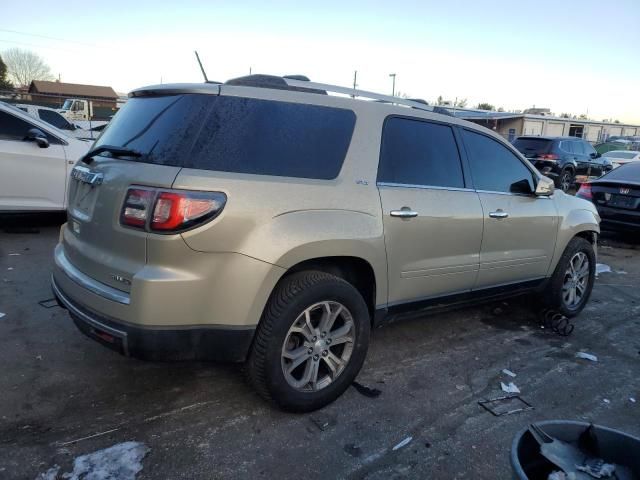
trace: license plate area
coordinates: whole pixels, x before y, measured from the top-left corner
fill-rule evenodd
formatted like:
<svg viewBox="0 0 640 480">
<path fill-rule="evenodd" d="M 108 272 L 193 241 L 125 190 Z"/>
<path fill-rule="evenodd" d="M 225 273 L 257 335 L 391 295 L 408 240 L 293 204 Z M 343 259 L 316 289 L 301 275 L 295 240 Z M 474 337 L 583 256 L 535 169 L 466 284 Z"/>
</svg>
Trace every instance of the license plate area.
<svg viewBox="0 0 640 480">
<path fill-rule="evenodd" d="M 617 208 L 632 209 L 636 209 L 638 198 L 634 197 L 622 195 L 612 194 L 610 199 L 606 202 L 607 206 L 615 207 Z"/>
<path fill-rule="evenodd" d="M 70 207 L 70 212 L 73 217 L 79 220 L 86 222 L 91 220 L 96 203 L 98 186 L 80 181 L 76 181 L 73 198 Z"/>
</svg>

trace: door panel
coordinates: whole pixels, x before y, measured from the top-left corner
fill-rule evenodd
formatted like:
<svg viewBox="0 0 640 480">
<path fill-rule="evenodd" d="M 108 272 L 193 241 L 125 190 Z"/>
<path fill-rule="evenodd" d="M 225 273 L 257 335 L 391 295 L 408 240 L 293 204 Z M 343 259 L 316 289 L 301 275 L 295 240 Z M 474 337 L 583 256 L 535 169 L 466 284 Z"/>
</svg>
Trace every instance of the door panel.
<svg viewBox="0 0 640 480">
<path fill-rule="evenodd" d="M 555 204 L 550 198 L 522 195 L 480 192 L 479 196 L 484 212 L 484 231 L 480 259 L 480 269 L 475 288 L 483 288 L 502 284 L 518 282 L 545 276 L 553 256 L 557 232 L 558 218 Z M 496 211 L 505 218 L 495 218 L 489 215 Z"/>
<path fill-rule="evenodd" d="M 48 148 L 41 148 L 34 142 L 0 139 L 0 210 L 26 211 L 31 210 L 63 210 L 67 178 L 67 164 L 63 146 L 51 143 Z"/>
<path fill-rule="evenodd" d="M 469 190 L 454 190 L 380 185 L 379 189 L 382 203 L 384 228 L 388 262 L 389 304 L 397 303 L 470 290 L 477 276 L 483 224 L 482 213 L 477 192 Z M 403 210 L 403 206 L 418 213 L 415 218 L 403 218 L 391 216 L 391 211 Z"/>
</svg>

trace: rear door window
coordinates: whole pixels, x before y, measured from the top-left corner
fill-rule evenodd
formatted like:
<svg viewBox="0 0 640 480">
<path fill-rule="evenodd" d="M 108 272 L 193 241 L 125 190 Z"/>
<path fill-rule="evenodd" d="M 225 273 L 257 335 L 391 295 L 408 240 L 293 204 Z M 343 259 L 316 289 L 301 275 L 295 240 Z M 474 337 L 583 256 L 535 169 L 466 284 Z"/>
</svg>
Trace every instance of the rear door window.
<svg viewBox="0 0 640 480">
<path fill-rule="evenodd" d="M 349 147 L 356 120 L 355 113 L 350 110 L 321 106 L 236 97 L 196 94 L 166 96 L 130 99 L 109 124 L 97 141 L 94 148 L 104 144 L 127 147 L 139 151 L 143 156 L 130 160 L 189 168 L 240 173 L 332 180 L 338 176 Z"/>
<path fill-rule="evenodd" d="M 517 156 L 505 146 L 493 138 L 463 128 L 462 135 L 469 159 L 474 186 L 478 190 L 493 192 L 524 193 L 530 193 L 534 191 L 535 187 L 533 174 Z"/>
<path fill-rule="evenodd" d="M 452 128 L 447 125 L 398 117 L 390 117 L 384 123 L 378 175 L 378 182 L 413 185 L 463 188 L 464 182 L 460 157 Z"/>
</svg>

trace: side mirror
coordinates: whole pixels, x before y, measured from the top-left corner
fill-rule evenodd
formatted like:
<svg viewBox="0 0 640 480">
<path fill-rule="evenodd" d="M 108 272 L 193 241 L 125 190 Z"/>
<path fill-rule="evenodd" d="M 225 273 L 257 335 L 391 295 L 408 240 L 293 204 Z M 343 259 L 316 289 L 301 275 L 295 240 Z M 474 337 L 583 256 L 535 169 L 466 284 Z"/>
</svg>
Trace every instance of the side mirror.
<svg viewBox="0 0 640 480">
<path fill-rule="evenodd" d="M 550 196 L 554 193 L 555 187 L 553 180 L 545 176 L 541 176 L 538 181 L 535 191 L 535 196 Z"/>
<path fill-rule="evenodd" d="M 25 138 L 26 141 L 33 141 L 41 148 L 49 148 L 49 142 L 45 134 L 40 130 L 36 128 L 29 129 Z"/>
<path fill-rule="evenodd" d="M 593 152 L 595 153 L 591 153 L 590 156 L 592 159 L 596 159 L 601 157 L 602 156 L 600 153 L 596 152 Z"/>
</svg>

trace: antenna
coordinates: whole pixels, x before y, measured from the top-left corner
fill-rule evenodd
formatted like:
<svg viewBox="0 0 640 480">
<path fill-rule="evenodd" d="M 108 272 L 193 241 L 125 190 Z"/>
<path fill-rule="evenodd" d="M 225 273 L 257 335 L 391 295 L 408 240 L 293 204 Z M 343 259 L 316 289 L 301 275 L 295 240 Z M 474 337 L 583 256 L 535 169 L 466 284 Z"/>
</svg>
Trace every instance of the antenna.
<svg viewBox="0 0 640 480">
<path fill-rule="evenodd" d="M 199 57 L 198 52 L 194 50 L 195 55 L 198 63 L 202 72 L 205 82 L 206 83 L 208 83 L 208 79 L 205 71 Z"/>
</svg>

